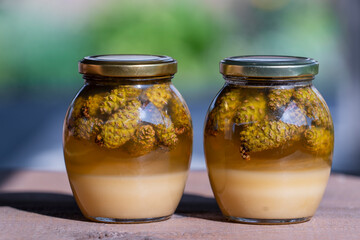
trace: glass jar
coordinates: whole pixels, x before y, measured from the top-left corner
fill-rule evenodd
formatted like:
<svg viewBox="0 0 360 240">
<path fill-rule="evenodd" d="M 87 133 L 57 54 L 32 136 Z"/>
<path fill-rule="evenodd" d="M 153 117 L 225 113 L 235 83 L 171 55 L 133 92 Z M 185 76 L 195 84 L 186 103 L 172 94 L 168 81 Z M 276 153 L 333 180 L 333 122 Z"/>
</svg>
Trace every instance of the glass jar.
<svg viewBox="0 0 360 240">
<path fill-rule="evenodd" d="M 307 221 L 313 216 L 320 202 L 327 184 L 331 168 L 334 137 L 332 120 L 327 106 L 323 98 L 312 84 L 314 77 L 318 72 L 318 62 L 312 59 L 299 57 L 275 56 L 241 56 L 226 58 L 220 62 L 220 71 L 224 76 L 225 84 L 211 104 L 208 111 L 204 133 L 204 147 L 208 172 L 213 192 L 222 212 L 228 220 L 245 223 L 266 224 L 274 224 L 295 223 Z"/>
<path fill-rule="evenodd" d="M 181 198 L 187 177 L 192 151 L 192 124 L 189 111 L 182 97 L 170 81 L 177 70 L 177 62 L 168 56 L 136 55 L 102 55 L 86 57 L 79 62 L 79 70 L 86 82 L 72 102 L 67 112 L 64 123 L 63 136 L 64 157 L 70 184 L 77 203 L 85 217 L 93 221 L 129 223 L 134 222 L 148 222 L 168 219 L 174 212 Z"/>
</svg>

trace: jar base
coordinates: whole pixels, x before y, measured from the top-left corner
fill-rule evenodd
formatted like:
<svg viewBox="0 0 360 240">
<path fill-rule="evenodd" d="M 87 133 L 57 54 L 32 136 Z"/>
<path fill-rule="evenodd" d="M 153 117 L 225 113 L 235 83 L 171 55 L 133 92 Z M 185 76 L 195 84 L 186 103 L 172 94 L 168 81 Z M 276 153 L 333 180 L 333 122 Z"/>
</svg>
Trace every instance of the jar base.
<svg viewBox="0 0 360 240">
<path fill-rule="evenodd" d="M 128 224 L 143 223 L 147 223 L 163 221 L 170 219 L 172 215 L 168 215 L 168 216 L 159 217 L 151 218 L 147 218 L 129 219 L 111 218 L 102 217 L 98 217 L 86 216 L 89 220 L 97 222 L 106 223 L 117 223 Z"/>
<path fill-rule="evenodd" d="M 244 218 L 228 216 L 224 216 L 228 219 L 227 220 L 234 222 L 250 224 L 267 225 L 274 225 L 289 224 L 293 224 L 306 222 L 310 220 L 312 218 L 310 217 L 297 218 L 289 219 L 264 219 Z"/>
</svg>

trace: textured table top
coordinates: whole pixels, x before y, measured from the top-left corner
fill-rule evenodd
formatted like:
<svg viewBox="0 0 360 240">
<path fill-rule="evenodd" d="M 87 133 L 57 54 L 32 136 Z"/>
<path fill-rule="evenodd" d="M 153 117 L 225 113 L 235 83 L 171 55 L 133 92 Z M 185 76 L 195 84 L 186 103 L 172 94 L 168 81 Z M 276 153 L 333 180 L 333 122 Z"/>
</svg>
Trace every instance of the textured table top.
<svg viewBox="0 0 360 240">
<path fill-rule="evenodd" d="M 213 197 L 206 172 L 202 171 L 190 173 L 184 195 L 174 216 L 169 220 L 155 223 L 139 224 L 107 224 L 90 222 L 81 215 L 72 196 L 66 173 L 54 172 L 14 171 L 6 172 L 2 171 L 0 175 L 0 239 L 123 239 L 236 239 L 347 239 L 360 239 L 360 177 L 332 174 L 325 195 L 315 216 L 310 222 L 291 225 L 251 225 L 227 222 L 223 218 Z"/>
</svg>

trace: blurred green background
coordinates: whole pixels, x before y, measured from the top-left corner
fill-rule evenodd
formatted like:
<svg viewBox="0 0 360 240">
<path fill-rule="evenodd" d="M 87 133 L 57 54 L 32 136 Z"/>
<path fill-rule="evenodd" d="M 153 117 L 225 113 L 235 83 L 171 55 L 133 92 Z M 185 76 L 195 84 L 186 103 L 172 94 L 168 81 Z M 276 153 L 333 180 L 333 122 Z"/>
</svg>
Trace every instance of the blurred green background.
<svg viewBox="0 0 360 240">
<path fill-rule="evenodd" d="M 306 56 L 314 58 L 320 62 L 320 73 L 314 83 L 327 101 L 332 111 L 336 126 L 341 122 L 337 116 L 339 104 L 339 82 L 346 86 L 352 83 L 351 72 L 346 63 L 347 54 L 342 25 L 348 22 L 341 20 L 342 6 L 330 0 L 245 0 L 241 1 L 229 0 L 170 1 L 162 0 L 103 1 L 85 0 L 69 1 L 19 0 L 17 1 L 0 1 L 0 107 L 6 141 L 0 148 L 4 156 L 0 164 L 4 167 L 27 167 L 57 169 L 63 169 L 61 146 L 61 125 L 67 106 L 83 82 L 77 71 L 77 62 L 84 56 L 102 54 L 130 54 L 134 53 L 168 55 L 176 59 L 179 64 L 178 70 L 173 82 L 185 98 L 193 115 L 197 143 L 194 147 L 194 158 L 200 168 L 204 167 L 202 153 L 202 127 L 206 110 L 211 100 L 222 85 L 223 81 L 218 71 L 218 63 L 223 58 L 236 55 L 261 55 L 268 54 Z M 348 166 L 339 159 L 335 165 L 338 170 L 346 172 Z M 346 140 L 341 140 L 339 144 L 346 144 Z"/>
<path fill-rule="evenodd" d="M 19 1 L 3 3 L 0 10 L 0 24 L 2 32 L 0 39 L 0 51 L 2 56 L 0 64 L 0 84 L 2 91 L 20 91 L 25 89 L 42 93 L 54 90 L 73 90 L 81 85 L 77 71 L 77 63 L 83 56 L 112 53 L 140 53 L 170 55 L 179 61 L 179 71 L 174 82 L 181 92 L 191 95 L 201 93 L 208 88 L 217 89 L 220 84 L 218 70 L 218 63 L 222 58 L 235 55 L 256 54 L 275 54 L 309 56 L 320 61 L 322 69 L 326 69 L 317 80 L 317 84 L 326 89 L 326 94 L 333 94 L 335 80 L 339 75 L 337 71 L 341 57 L 338 47 L 339 26 L 327 1 L 254 0 L 250 1 L 116 1 Z"/>
</svg>

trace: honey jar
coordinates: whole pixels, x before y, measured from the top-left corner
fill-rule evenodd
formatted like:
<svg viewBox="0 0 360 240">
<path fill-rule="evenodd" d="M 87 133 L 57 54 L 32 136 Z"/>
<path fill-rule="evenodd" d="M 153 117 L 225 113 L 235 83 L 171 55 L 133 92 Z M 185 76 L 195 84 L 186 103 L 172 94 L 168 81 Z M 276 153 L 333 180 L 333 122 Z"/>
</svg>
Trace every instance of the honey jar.
<svg viewBox="0 0 360 240">
<path fill-rule="evenodd" d="M 153 222 L 168 219 L 174 212 L 182 196 L 188 172 L 192 150 L 192 122 L 188 108 L 184 100 L 171 81 L 177 70 L 177 62 L 168 56 L 144 55 L 100 55 L 86 57 L 79 62 L 79 72 L 83 74 L 84 84 L 70 105 L 65 118 L 63 130 L 63 140 L 64 156 L 70 185 L 77 203 L 84 216 L 91 220 L 101 222 L 124 223 Z"/>
<path fill-rule="evenodd" d="M 318 72 L 318 62 L 310 58 L 285 56 L 238 56 L 226 58 L 220 62 L 220 71 L 225 80 L 225 84 L 210 105 L 206 119 L 204 131 L 204 148 L 208 173 L 214 195 L 223 214 L 228 220 L 237 222 L 261 224 L 280 224 L 304 222 L 311 219 L 319 205 L 325 190 L 331 169 L 334 139 L 333 125 L 329 110 L 323 98 L 313 84 L 314 77 Z"/>
</svg>

